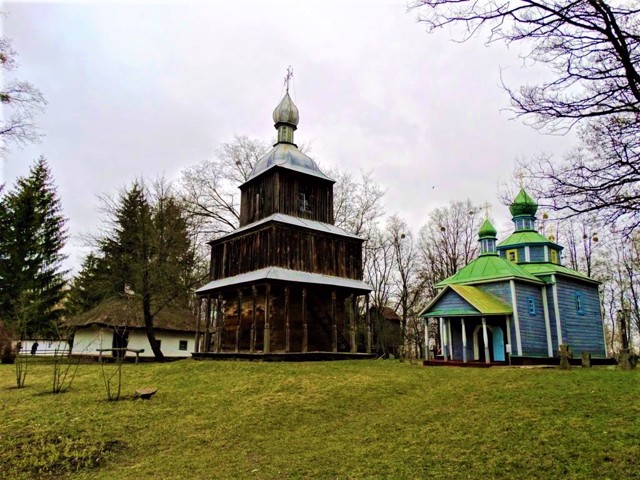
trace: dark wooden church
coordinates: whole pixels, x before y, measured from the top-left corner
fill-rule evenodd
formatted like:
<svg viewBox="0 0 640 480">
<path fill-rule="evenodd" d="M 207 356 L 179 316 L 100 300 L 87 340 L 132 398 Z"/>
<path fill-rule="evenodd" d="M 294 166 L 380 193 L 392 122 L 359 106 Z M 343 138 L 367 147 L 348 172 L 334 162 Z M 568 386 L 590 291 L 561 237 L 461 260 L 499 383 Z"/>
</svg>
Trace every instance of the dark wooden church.
<svg viewBox="0 0 640 480">
<path fill-rule="evenodd" d="M 362 239 L 334 225 L 333 198 L 333 180 L 324 175 L 314 161 L 298 149 L 294 141 L 294 133 L 299 122 L 299 113 L 288 92 L 272 114 L 278 134 L 276 144 L 255 166 L 247 181 L 241 185 L 241 211 L 239 228 L 224 236 L 211 241 L 210 281 L 196 292 L 204 309 L 194 357 L 221 356 L 264 356 L 268 354 L 300 354 L 345 357 L 361 352 L 371 353 L 371 328 L 369 318 L 359 321 L 358 306 L 364 306 L 363 312 L 368 312 L 368 294 L 371 288 L 362 281 Z"/>
</svg>

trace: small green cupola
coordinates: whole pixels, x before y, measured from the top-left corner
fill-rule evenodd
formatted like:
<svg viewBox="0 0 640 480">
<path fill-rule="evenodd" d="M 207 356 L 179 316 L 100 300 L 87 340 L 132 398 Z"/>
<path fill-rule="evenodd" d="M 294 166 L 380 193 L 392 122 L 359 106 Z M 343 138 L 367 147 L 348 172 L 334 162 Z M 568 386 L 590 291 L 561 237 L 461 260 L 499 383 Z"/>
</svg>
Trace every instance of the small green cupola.
<svg viewBox="0 0 640 480">
<path fill-rule="evenodd" d="M 498 255 L 496 248 L 497 231 L 491 223 L 487 217 L 481 226 L 478 234 L 480 243 L 480 256 L 489 255 Z"/>
<path fill-rule="evenodd" d="M 509 208 L 512 215 L 516 231 L 529 230 L 535 231 L 535 217 L 538 207 L 538 205 L 535 200 L 531 198 L 523 188 L 521 188 L 518 194 Z"/>
</svg>

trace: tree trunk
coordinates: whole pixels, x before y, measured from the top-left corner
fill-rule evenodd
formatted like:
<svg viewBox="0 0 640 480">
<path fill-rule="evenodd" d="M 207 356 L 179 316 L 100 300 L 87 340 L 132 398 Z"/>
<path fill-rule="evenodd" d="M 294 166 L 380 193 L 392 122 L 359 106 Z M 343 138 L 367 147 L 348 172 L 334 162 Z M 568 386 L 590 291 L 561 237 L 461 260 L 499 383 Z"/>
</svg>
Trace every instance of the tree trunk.
<svg viewBox="0 0 640 480">
<path fill-rule="evenodd" d="M 151 296 L 149 292 L 149 275 L 146 270 L 143 275 L 142 283 L 143 287 L 142 304 L 143 302 L 143 315 L 146 333 L 156 361 L 160 362 L 164 362 L 165 358 L 155 337 L 154 324 L 154 318 L 151 312 Z"/>
</svg>

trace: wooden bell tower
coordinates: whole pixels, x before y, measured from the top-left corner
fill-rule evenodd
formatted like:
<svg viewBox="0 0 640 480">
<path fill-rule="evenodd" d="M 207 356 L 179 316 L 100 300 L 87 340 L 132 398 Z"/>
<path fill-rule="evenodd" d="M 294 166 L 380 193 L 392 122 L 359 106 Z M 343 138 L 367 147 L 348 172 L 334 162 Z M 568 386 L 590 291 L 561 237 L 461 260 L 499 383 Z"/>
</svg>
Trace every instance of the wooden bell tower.
<svg viewBox="0 0 640 480">
<path fill-rule="evenodd" d="M 368 304 L 368 294 L 371 288 L 362 281 L 362 239 L 334 225 L 333 198 L 333 180 L 324 175 L 314 161 L 300 150 L 294 142 L 294 133 L 299 121 L 299 113 L 289 94 L 287 80 L 287 92 L 272 114 L 279 140 L 268 153 L 258 161 L 246 182 L 241 185 L 241 211 L 239 228 L 233 232 L 210 242 L 211 250 L 210 282 L 197 291 L 203 312 L 197 352 L 193 356 L 227 355 L 244 356 L 294 354 L 324 358 L 331 356 L 342 358 L 363 356 L 357 352 L 371 352 L 371 328 L 368 318 L 359 318 L 357 305 Z"/>
</svg>

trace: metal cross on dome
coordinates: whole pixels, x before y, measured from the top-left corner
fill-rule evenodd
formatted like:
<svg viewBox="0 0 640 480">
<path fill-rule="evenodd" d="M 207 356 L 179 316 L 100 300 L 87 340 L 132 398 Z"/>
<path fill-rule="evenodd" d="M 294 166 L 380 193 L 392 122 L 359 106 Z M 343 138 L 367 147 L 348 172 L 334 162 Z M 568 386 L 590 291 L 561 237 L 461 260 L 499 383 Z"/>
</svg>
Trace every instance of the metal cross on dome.
<svg viewBox="0 0 640 480">
<path fill-rule="evenodd" d="M 485 218 L 487 219 L 489 218 L 491 205 L 489 202 L 485 202 L 481 207 L 485 210 Z"/>
<path fill-rule="evenodd" d="M 286 89 L 287 94 L 289 91 L 289 87 L 291 79 L 292 81 L 293 75 L 293 71 L 291 65 L 287 68 L 287 70 L 286 74 L 284 78 L 284 82 Z"/>
<path fill-rule="evenodd" d="M 524 187 L 524 182 L 525 174 L 523 169 L 521 168 L 520 168 L 515 171 L 515 177 L 518 181 L 519 182 L 519 186 L 522 190 Z"/>
</svg>

